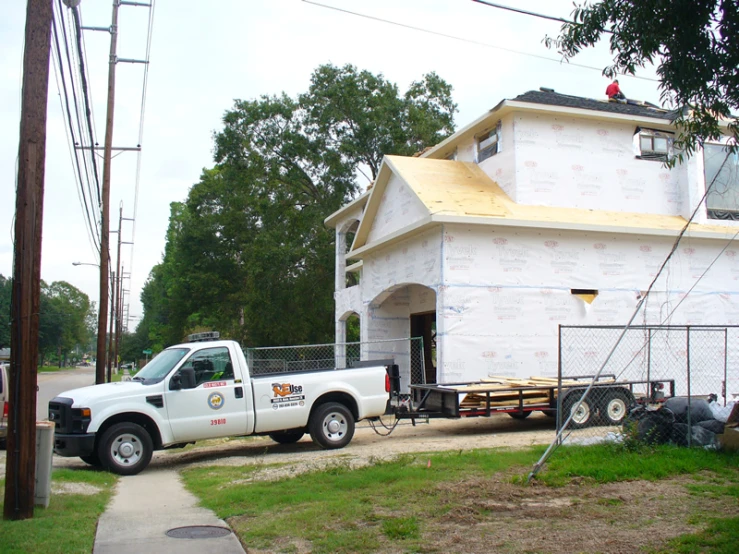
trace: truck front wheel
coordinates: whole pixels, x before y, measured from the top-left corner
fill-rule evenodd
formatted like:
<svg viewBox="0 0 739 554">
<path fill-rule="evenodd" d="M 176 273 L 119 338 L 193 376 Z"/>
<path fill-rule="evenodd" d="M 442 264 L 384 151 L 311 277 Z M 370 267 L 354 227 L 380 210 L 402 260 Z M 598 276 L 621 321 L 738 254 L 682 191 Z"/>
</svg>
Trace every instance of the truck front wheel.
<svg viewBox="0 0 739 554">
<path fill-rule="evenodd" d="M 342 404 L 334 402 L 330 402 L 321 405 L 315 410 L 309 424 L 309 428 L 311 437 L 314 442 L 323 448 L 328 449 L 338 449 L 348 445 L 352 438 L 355 430 L 355 422 L 351 411 Z"/>
<path fill-rule="evenodd" d="M 146 467 L 152 458 L 153 447 L 151 438 L 147 431 L 139 425 L 132 423 L 118 423 L 106 430 L 101 439 L 98 448 L 98 456 L 104 468 L 119 475 L 136 475 Z"/>
</svg>

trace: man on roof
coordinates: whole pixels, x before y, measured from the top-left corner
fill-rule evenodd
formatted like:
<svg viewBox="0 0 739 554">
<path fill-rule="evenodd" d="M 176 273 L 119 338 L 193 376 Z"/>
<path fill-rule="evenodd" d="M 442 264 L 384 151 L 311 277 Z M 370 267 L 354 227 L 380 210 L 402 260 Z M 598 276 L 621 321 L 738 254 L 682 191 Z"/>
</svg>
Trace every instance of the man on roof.
<svg viewBox="0 0 739 554">
<path fill-rule="evenodd" d="M 609 99 L 620 100 L 625 100 L 626 98 L 622 92 L 619 86 L 619 80 L 615 80 L 606 88 L 606 94 Z"/>
</svg>

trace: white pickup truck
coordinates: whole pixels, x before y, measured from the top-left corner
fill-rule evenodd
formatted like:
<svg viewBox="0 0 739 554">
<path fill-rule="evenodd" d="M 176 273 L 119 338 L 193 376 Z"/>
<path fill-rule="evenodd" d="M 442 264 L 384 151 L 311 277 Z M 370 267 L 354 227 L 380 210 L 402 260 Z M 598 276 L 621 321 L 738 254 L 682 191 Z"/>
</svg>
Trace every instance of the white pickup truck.
<svg viewBox="0 0 739 554">
<path fill-rule="evenodd" d="M 208 342 L 194 342 L 173 346 L 161 352 L 129 381 L 84 387 L 63 393 L 49 402 L 49 419 L 55 423 L 55 452 L 62 456 L 78 456 L 91 465 L 98 465 L 120 475 L 134 475 L 149 465 L 153 450 L 177 447 L 200 440 L 229 436 L 268 435 L 279 443 L 296 443 L 308 431 L 315 443 L 324 448 L 342 448 L 352 440 L 356 421 L 385 414 L 395 380 L 389 373 L 394 367 L 382 365 L 250 376 L 244 354 L 238 343 L 227 339 Z"/>
</svg>

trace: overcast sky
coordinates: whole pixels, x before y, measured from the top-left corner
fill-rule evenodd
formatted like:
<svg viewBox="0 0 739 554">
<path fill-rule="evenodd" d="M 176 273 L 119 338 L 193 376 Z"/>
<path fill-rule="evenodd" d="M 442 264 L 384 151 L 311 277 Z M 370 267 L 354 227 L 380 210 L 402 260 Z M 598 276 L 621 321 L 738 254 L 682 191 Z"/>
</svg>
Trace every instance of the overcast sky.
<svg viewBox="0 0 739 554">
<path fill-rule="evenodd" d="M 453 86 L 453 96 L 458 105 L 457 128 L 464 126 L 503 100 L 542 86 L 567 94 L 603 99 L 608 80 L 597 71 L 511 52 L 517 51 L 558 60 L 557 53 L 544 48 L 542 38 L 558 33 L 559 23 L 488 7 L 469 0 L 319 0 L 323 4 L 366 15 L 362 17 L 295 0 L 156 0 L 143 140 L 138 202 L 135 208 L 136 154 L 122 152 L 112 164 L 111 230 L 118 228 L 118 207 L 123 202 L 123 218 L 136 218 L 123 224 L 122 241 L 135 243 L 123 247 L 122 261 L 131 278 L 124 287 L 130 289 L 131 315 L 142 315 L 139 294 L 152 267 L 161 261 L 171 202 L 185 200 L 190 187 L 199 180 L 202 169 L 212 166 L 212 133 L 221 129 L 221 118 L 235 100 L 284 93 L 294 96 L 308 89 L 311 72 L 321 63 L 349 64 L 383 75 L 403 90 L 424 74 L 434 70 Z M 55 75 L 53 68 L 50 79 L 42 261 L 42 278 L 48 282 L 65 280 L 84 291 L 97 303 L 98 289 L 95 266 L 72 266 L 72 262 L 96 263 L 96 254 L 89 239 L 78 195 Z M 0 193 L 0 275 L 12 275 L 16 172 L 26 2 L 16 0 L 5 3 L 0 25 Z M 118 64 L 113 146 L 128 147 L 137 145 L 143 71 L 141 65 Z M 109 43 L 108 33 L 85 31 L 97 139 L 103 144 Z M 147 9 L 122 5 L 120 9 L 118 57 L 139 60 L 145 57 Z M 500 0 L 496 2 L 567 19 L 573 0 Z M 110 26 L 111 0 L 81 0 L 83 25 L 105 27 Z M 657 82 L 623 76 L 619 81 L 628 97 L 659 103 Z M 603 69 L 611 59 L 605 45 L 580 55 L 573 62 Z M 654 79 L 654 70 L 649 67 L 637 75 Z M 114 257 L 117 235 L 112 235 L 111 246 Z M 422 28 L 439 34 L 420 32 L 407 26 Z M 377 20 L 390 20 L 405 26 L 388 24 Z"/>
</svg>

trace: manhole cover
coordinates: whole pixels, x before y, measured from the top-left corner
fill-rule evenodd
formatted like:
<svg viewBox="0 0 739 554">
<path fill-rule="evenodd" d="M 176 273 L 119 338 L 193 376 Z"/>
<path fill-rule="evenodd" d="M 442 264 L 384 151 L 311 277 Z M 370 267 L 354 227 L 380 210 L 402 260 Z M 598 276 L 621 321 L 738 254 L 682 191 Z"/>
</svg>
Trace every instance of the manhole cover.
<svg viewBox="0 0 739 554">
<path fill-rule="evenodd" d="M 172 538 L 185 539 L 205 539 L 223 537 L 231 534 L 231 530 L 227 528 L 215 526 L 186 526 L 184 527 L 174 528 L 167 531 L 166 535 Z"/>
</svg>

